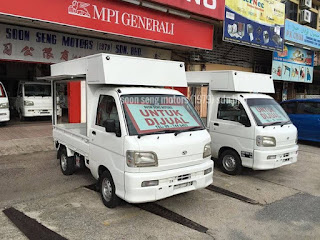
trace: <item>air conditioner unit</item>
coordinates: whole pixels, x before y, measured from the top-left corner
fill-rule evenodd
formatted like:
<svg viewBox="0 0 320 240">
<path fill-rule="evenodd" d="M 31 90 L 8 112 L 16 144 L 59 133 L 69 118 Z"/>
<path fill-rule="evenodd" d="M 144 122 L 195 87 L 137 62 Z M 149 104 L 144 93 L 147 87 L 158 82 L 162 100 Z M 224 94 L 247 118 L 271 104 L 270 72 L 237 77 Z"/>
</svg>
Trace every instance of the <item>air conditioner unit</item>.
<svg viewBox="0 0 320 240">
<path fill-rule="evenodd" d="M 300 0 L 300 8 L 303 9 L 308 9 L 312 8 L 312 0 Z"/>
<path fill-rule="evenodd" d="M 301 10 L 300 15 L 300 23 L 302 24 L 306 24 L 311 22 L 311 11 L 307 10 Z"/>
</svg>

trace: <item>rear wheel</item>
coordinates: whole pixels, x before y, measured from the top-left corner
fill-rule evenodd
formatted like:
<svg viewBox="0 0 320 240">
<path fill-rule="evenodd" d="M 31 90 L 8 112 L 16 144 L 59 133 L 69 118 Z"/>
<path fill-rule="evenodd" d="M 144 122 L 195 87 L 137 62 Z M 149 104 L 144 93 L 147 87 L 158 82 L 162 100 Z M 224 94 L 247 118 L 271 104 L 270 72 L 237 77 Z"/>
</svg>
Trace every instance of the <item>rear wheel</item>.
<svg viewBox="0 0 320 240">
<path fill-rule="evenodd" d="M 113 179 L 111 175 L 108 171 L 104 171 L 100 177 L 100 191 L 102 200 L 105 206 L 109 208 L 115 208 L 119 203 L 119 199 L 117 195 L 115 193 L 115 185 L 113 181 Z"/>
<path fill-rule="evenodd" d="M 226 150 L 220 155 L 219 160 L 221 165 L 222 171 L 228 174 L 232 175 L 236 175 L 241 173 L 242 169 L 242 163 L 240 158 L 236 151 L 232 150 Z"/>
<path fill-rule="evenodd" d="M 64 175 L 72 175 L 74 173 L 75 169 L 75 164 L 74 157 L 69 157 L 67 156 L 67 152 L 65 148 L 64 147 L 61 151 L 60 156 L 60 164 L 61 170 Z"/>
</svg>

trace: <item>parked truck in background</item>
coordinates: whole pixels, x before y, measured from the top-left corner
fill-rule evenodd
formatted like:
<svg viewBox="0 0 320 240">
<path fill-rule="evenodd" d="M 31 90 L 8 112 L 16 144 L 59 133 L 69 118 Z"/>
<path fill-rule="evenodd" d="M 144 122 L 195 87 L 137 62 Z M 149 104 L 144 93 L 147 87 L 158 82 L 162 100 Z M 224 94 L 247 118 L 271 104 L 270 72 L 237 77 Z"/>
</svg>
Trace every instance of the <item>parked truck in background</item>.
<svg viewBox="0 0 320 240">
<path fill-rule="evenodd" d="M 2 83 L 0 81 L 0 123 L 4 124 L 10 120 L 9 102 L 7 94 L 5 89 Z"/>
<path fill-rule="evenodd" d="M 212 183 L 213 169 L 213 162 L 211 158 L 211 139 L 196 111 L 186 98 L 180 92 L 164 88 L 164 86 L 181 87 L 187 87 L 186 77 L 183 63 L 159 60 L 130 57 L 107 54 L 99 54 L 50 66 L 52 77 L 45 78 L 52 81 L 54 106 L 53 121 L 53 136 L 63 174 L 68 175 L 72 174 L 76 168 L 84 166 L 89 168 L 94 178 L 97 179 L 103 203 L 108 207 L 116 207 L 119 198 L 131 203 L 151 202 L 177 194 L 206 187 Z M 86 98 L 81 100 L 84 108 L 86 118 L 84 122 L 74 124 L 58 124 L 56 110 L 58 85 L 71 80 L 82 81 L 86 94 L 80 94 Z"/>
<path fill-rule="evenodd" d="M 15 102 L 15 109 L 17 112 L 21 121 L 28 117 L 51 116 L 52 114 L 52 106 L 51 87 L 50 83 L 46 82 L 26 82 L 20 81 L 18 87 L 18 91 L 17 96 Z"/>
<path fill-rule="evenodd" d="M 207 101 L 202 103 L 207 108 L 206 125 L 212 139 L 212 157 L 218 159 L 223 171 L 226 173 L 234 175 L 240 173 L 243 167 L 247 167 L 256 170 L 264 170 L 276 168 L 296 162 L 298 153 L 297 136 L 297 130 L 281 106 L 271 96 L 261 93 L 274 93 L 273 79 L 270 75 L 236 71 L 204 71 L 200 72 L 187 72 L 187 80 L 192 93 L 192 88 L 201 87 L 207 87 Z"/>
</svg>

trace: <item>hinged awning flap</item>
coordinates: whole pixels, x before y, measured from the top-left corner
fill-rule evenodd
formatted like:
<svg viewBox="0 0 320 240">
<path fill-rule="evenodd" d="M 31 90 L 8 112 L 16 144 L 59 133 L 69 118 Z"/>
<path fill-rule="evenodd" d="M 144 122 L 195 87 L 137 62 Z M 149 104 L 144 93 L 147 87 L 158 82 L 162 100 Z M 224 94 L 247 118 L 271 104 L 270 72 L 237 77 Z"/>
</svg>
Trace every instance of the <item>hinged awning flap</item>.
<svg viewBox="0 0 320 240">
<path fill-rule="evenodd" d="M 37 77 L 37 80 L 42 81 L 55 81 L 68 80 L 72 81 L 84 79 L 86 78 L 86 75 L 84 74 L 80 74 L 76 75 L 61 75 L 53 76 L 41 77 Z"/>
</svg>

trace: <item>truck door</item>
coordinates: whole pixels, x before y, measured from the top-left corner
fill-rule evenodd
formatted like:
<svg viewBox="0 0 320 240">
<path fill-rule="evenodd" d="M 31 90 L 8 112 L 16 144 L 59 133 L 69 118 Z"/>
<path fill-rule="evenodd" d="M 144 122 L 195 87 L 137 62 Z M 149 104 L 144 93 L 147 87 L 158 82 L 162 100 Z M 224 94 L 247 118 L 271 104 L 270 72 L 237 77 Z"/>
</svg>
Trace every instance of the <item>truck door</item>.
<svg viewBox="0 0 320 240">
<path fill-rule="evenodd" d="M 210 131 L 212 140 L 218 151 L 223 147 L 228 147 L 233 149 L 237 151 L 242 160 L 243 166 L 249 167 L 253 167 L 253 162 L 254 134 L 254 127 L 251 123 L 245 109 L 239 100 L 232 98 L 222 97 L 218 97 L 215 106 L 212 117 L 210 123 Z"/>
<path fill-rule="evenodd" d="M 125 157 L 123 151 L 123 137 L 116 136 L 116 133 L 112 132 L 106 132 L 105 124 L 107 120 L 115 120 L 115 124 L 120 127 L 119 120 L 118 109 L 120 109 L 120 105 L 119 100 L 117 103 L 118 96 L 114 96 L 110 95 L 100 95 L 98 100 L 95 117 L 93 120 L 92 128 L 91 128 L 89 133 L 90 139 L 90 160 L 92 163 L 89 165 L 96 169 L 91 170 L 94 174 L 101 165 L 107 168 L 110 172 L 113 178 L 115 185 L 116 189 L 116 193 L 121 196 L 121 192 L 124 193 L 124 171 Z"/>
</svg>

